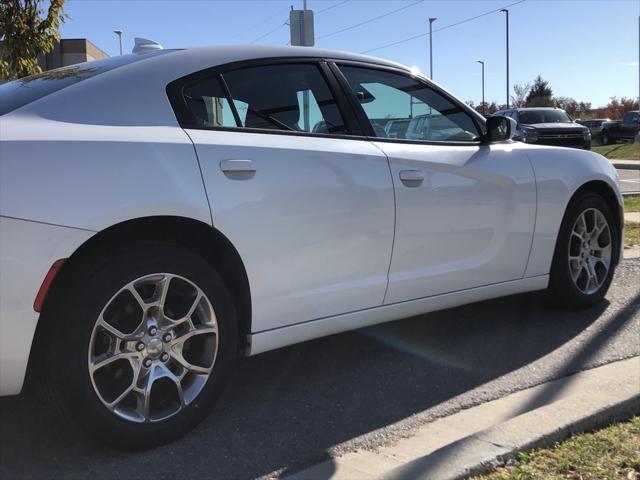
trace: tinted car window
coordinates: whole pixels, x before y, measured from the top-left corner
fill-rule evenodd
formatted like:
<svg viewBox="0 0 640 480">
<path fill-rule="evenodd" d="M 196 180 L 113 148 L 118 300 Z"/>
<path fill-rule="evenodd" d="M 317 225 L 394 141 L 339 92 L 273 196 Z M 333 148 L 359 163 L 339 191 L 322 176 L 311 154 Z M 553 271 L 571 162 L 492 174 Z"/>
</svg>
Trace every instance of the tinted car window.
<svg viewBox="0 0 640 480">
<path fill-rule="evenodd" d="M 398 132 L 398 138 L 420 141 L 447 141 L 466 142 L 476 141 L 479 136 L 476 126 L 471 117 L 464 109 L 420 81 L 409 76 L 383 71 L 351 66 L 341 66 L 340 68 L 370 121 L 377 137 L 388 137 L 387 132 L 378 126 L 384 125 L 391 119 L 401 119 L 409 122 L 406 132 L 401 136 L 403 132 Z"/>
<path fill-rule="evenodd" d="M 251 67 L 234 70 L 192 85 L 184 90 L 184 97 L 197 125 L 205 127 L 225 126 L 231 127 L 294 131 L 329 134 L 343 134 L 347 133 L 344 121 L 336 102 L 318 67 L 310 64 L 286 64 Z M 229 98 L 225 89 L 225 84 L 228 89 Z"/>
<path fill-rule="evenodd" d="M 571 123 L 571 120 L 563 110 L 557 110 L 551 109 L 547 110 L 543 109 L 541 110 L 527 110 L 519 112 L 520 123 L 528 125 L 529 124 L 552 123 Z"/>
<path fill-rule="evenodd" d="M 68 66 L 12 81 L 0 85 L 0 115 L 3 115 L 71 85 L 105 72 L 149 57 L 167 53 L 173 50 L 158 50 L 143 54 L 126 55 L 99 60 Z"/>
</svg>

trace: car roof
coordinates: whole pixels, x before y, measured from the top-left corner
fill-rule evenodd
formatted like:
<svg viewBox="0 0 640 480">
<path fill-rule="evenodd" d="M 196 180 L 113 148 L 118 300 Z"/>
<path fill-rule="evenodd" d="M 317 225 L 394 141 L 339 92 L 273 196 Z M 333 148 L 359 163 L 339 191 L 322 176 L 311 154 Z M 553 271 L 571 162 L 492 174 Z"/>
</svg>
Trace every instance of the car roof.
<svg viewBox="0 0 640 480">
<path fill-rule="evenodd" d="M 202 63 L 213 66 L 242 61 L 264 58 L 324 58 L 340 60 L 365 62 L 387 66 L 409 71 L 407 67 L 398 63 L 376 57 L 336 50 L 311 47 L 288 46 L 278 45 L 217 45 L 213 46 L 194 47 L 176 50 L 170 55 L 162 56 L 162 61 L 171 62 L 180 59 L 187 59 L 195 64 Z"/>
</svg>

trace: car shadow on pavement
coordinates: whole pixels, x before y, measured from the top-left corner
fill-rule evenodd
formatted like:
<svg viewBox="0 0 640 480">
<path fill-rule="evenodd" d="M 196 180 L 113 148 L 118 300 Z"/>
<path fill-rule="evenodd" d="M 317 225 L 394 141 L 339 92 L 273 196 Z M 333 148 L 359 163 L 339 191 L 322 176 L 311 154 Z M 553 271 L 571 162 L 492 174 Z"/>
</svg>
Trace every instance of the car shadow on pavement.
<svg viewBox="0 0 640 480">
<path fill-rule="evenodd" d="M 54 414 L 32 393 L 0 400 L 0 427 L 2 438 L 0 453 L 0 476 L 7 478 L 226 478 L 254 478 L 275 471 L 294 471 L 326 458 L 331 447 L 438 405 L 541 358 L 568 342 L 597 320 L 608 305 L 606 301 L 591 310 L 568 312 L 544 307 L 541 294 L 535 293 L 497 299 L 336 335 L 241 360 L 236 373 L 215 410 L 190 434 L 174 443 L 144 452 L 120 452 L 91 441 L 69 423 Z M 568 375 L 582 366 L 575 362 L 561 374 Z M 627 308 L 638 308 L 633 302 Z"/>
</svg>

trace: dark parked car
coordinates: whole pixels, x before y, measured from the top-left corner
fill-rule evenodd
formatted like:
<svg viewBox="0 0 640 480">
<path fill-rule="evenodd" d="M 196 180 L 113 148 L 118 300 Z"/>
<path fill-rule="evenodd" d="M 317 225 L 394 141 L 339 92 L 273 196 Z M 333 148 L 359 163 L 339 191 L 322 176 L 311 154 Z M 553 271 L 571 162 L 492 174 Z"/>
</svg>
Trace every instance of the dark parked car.
<svg viewBox="0 0 640 480">
<path fill-rule="evenodd" d="M 640 111 L 636 110 L 626 112 L 622 120 L 605 122 L 602 126 L 602 141 L 603 145 L 614 143 L 618 140 L 622 140 L 633 141 L 636 135 L 638 135 L 640 128 Z"/>
<path fill-rule="evenodd" d="M 389 138 L 396 138 L 405 139 L 406 137 L 407 129 L 412 119 L 392 119 L 394 120 L 389 120 L 385 126 L 385 131 Z"/>
<path fill-rule="evenodd" d="M 588 128 L 573 121 L 563 109 L 544 107 L 533 107 L 531 108 L 516 108 L 499 111 L 494 114 L 508 117 L 514 119 L 517 123 L 517 128 L 514 139 L 527 143 L 540 144 L 587 149 L 591 149 L 591 134 Z"/>
<path fill-rule="evenodd" d="M 580 120 L 576 120 L 576 122 L 587 127 L 590 131 L 593 139 L 600 137 L 602 131 L 602 127 L 603 123 L 611 121 L 611 119 L 608 118 L 604 119 L 600 119 Z"/>
</svg>

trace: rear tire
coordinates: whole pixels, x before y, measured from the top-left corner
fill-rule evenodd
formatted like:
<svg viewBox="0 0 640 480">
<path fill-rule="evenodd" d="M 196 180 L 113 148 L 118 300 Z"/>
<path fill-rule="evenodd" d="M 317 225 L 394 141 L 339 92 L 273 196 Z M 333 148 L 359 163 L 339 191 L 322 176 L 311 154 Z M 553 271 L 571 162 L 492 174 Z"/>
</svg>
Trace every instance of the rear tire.
<svg viewBox="0 0 640 480">
<path fill-rule="evenodd" d="M 41 320 L 46 326 L 45 373 L 49 388 L 66 412 L 89 434 L 119 449 L 143 449 L 170 442 L 188 432 L 206 416 L 222 391 L 237 354 L 237 325 L 234 304 L 224 280 L 206 260 L 181 247 L 160 243 L 140 242 L 118 252 L 98 254 L 75 263 L 70 278 L 47 306 Z M 119 398 L 119 404 L 107 406 Z"/>
<path fill-rule="evenodd" d="M 594 192 L 583 192 L 573 199 L 568 206 L 558 235 L 551 269 L 548 293 L 553 303 L 571 309 L 581 309 L 590 307 L 601 301 L 607 292 L 619 259 L 620 233 L 616 226 L 612 210 L 604 198 Z"/>
</svg>

